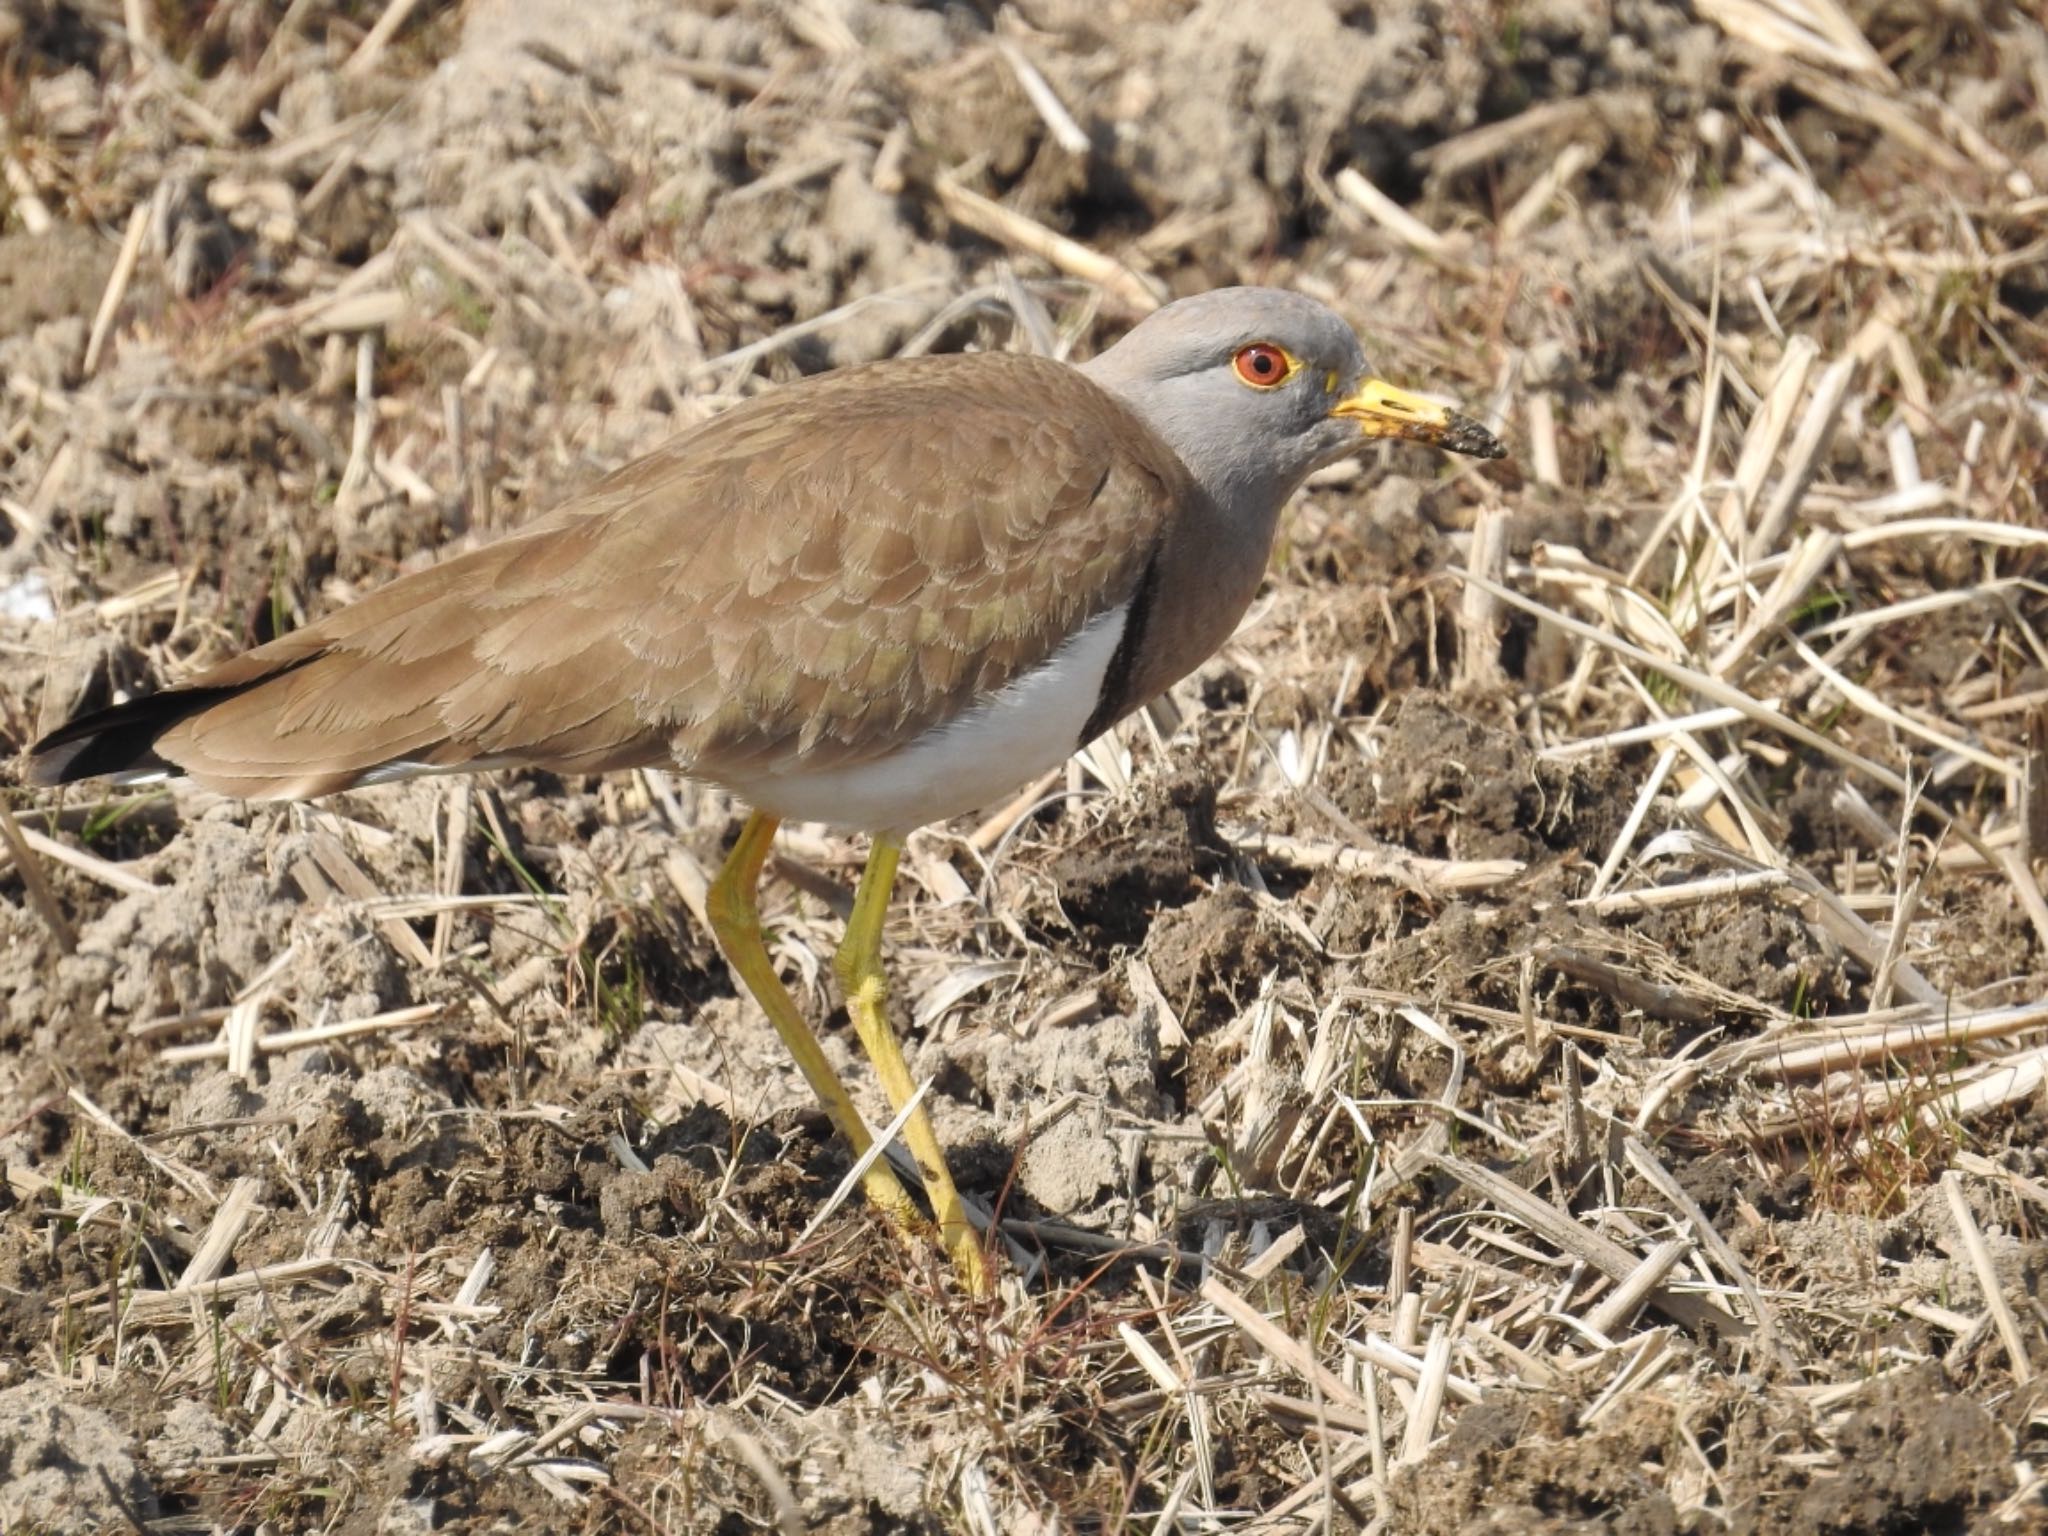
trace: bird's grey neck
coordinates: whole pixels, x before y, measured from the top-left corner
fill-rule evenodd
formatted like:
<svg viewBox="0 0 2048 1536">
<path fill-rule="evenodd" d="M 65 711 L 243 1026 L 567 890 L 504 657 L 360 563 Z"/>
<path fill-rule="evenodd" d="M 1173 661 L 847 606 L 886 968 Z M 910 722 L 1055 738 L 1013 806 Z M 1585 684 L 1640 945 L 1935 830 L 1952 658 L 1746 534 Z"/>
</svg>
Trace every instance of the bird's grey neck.
<svg viewBox="0 0 2048 1536">
<path fill-rule="evenodd" d="M 1082 365 L 1082 371 L 1121 400 L 1173 451 L 1194 480 L 1231 519 L 1250 531 L 1269 534 L 1283 505 L 1306 478 L 1306 471 L 1275 462 L 1269 445 L 1262 446 L 1249 434 L 1218 428 L 1213 412 L 1203 410 L 1171 388 L 1164 388 L 1123 366 L 1115 348 Z"/>
</svg>

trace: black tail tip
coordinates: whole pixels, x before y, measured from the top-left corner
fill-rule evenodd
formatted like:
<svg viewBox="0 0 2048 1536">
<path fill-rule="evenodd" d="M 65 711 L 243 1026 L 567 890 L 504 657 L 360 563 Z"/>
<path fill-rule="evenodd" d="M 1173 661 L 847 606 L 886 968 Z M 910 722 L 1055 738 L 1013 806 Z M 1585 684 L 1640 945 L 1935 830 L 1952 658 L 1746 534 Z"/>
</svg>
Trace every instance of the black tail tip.
<svg viewBox="0 0 2048 1536">
<path fill-rule="evenodd" d="M 175 767 L 155 751 L 155 739 L 188 710 L 160 694 L 90 713 L 45 735 L 28 748 L 22 778 L 31 787 L 49 788 L 101 777 L 137 777 L 176 772 Z"/>
</svg>

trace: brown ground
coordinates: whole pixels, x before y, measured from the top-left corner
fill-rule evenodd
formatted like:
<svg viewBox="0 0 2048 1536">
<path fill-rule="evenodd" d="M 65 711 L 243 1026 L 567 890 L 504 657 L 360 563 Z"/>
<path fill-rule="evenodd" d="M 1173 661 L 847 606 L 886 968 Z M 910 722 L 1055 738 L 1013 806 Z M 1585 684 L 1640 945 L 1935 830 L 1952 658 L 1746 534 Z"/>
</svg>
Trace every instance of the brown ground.
<svg viewBox="0 0 2048 1536">
<path fill-rule="evenodd" d="M 1484 468 L 1397 448 L 1325 477 L 1298 501 L 1252 620 L 1219 658 L 1019 822 L 932 829 L 913 842 L 890 946 L 898 1015 L 966 1190 L 1001 1221 L 1002 1295 L 983 1305 L 850 1204 L 817 1218 L 847 1163 L 700 922 L 702 885 L 738 824 L 726 796 L 661 777 L 411 784 L 293 810 L 171 790 L 10 796 L 29 849 L 0 854 L 0 1530 L 1940 1532 L 2042 1530 L 2048 1352 L 2042 906 L 2022 809 L 2048 676 L 2040 623 L 2048 444 L 2048 38 L 2019 5 L 1041 0 L 937 9 L 855 0 L 477 0 L 463 8 L 303 5 L 35 0 L 0 10 L 0 747 L 304 620 L 447 546 L 510 526 L 716 406 L 786 377 L 905 349 L 1028 344 L 1012 316 L 1035 301 L 1080 352 L 1114 334 L 1144 295 L 1250 280 L 1299 285 L 1355 318 L 1388 374 L 1493 413 L 1514 457 Z M 828 978 L 857 844 L 795 828 L 767 900 L 785 973 L 879 1119 Z M 1503 584 L 1541 609 L 1481 605 L 1457 575 L 1500 523 Z M 1035 67 L 1091 141 L 1065 149 L 1019 83 Z M 1107 274 L 1029 252 L 1034 225 L 1124 264 Z M 1594 737 L 1735 703 L 1677 736 Z M 1354 176 L 1428 226 L 1397 239 Z M 957 187 L 995 199 L 1014 223 L 976 228 Z"/>
</svg>

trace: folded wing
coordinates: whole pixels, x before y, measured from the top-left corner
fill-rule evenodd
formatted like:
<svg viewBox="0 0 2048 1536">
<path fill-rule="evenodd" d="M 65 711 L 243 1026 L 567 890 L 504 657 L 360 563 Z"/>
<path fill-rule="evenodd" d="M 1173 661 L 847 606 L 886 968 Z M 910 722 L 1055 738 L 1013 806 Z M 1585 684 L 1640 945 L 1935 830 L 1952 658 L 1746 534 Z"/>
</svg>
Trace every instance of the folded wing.
<svg viewBox="0 0 2048 1536">
<path fill-rule="evenodd" d="M 219 791 L 253 797 L 305 797 L 409 774 L 519 764 L 582 772 L 668 762 L 710 779 L 866 762 L 905 745 L 1046 660 L 1068 634 L 1132 596 L 1175 498 L 1192 494 L 1179 463 L 1119 402 L 1073 371 L 1038 359 L 976 354 L 842 371 L 773 392 L 717 418 L 614 474 L 530 529 L 403 578 L 328 617 L 152 696 L 72 722 L 31 749 L 32 782 L 180 771 Z"/>
</svg>

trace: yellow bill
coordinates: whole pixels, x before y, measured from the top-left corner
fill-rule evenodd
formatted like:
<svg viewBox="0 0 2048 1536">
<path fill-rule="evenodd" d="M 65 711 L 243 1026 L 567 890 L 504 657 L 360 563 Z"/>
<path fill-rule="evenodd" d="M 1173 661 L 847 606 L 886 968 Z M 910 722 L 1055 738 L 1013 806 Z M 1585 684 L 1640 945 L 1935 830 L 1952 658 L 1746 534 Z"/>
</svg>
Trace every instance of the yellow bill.
<svg viewBox="0 0 2048 1536">
<path fill-rule="evenodd" d="M 1368 379 L 1330 409 L 1333 416 L 1357 422 L 1364 437 L 1416 440 L 1448 452 L 1488 459 L 1505 458 L 1506 450 L 1493 433 L 1472 418 L 1377 379 Z"/>
</svg>

